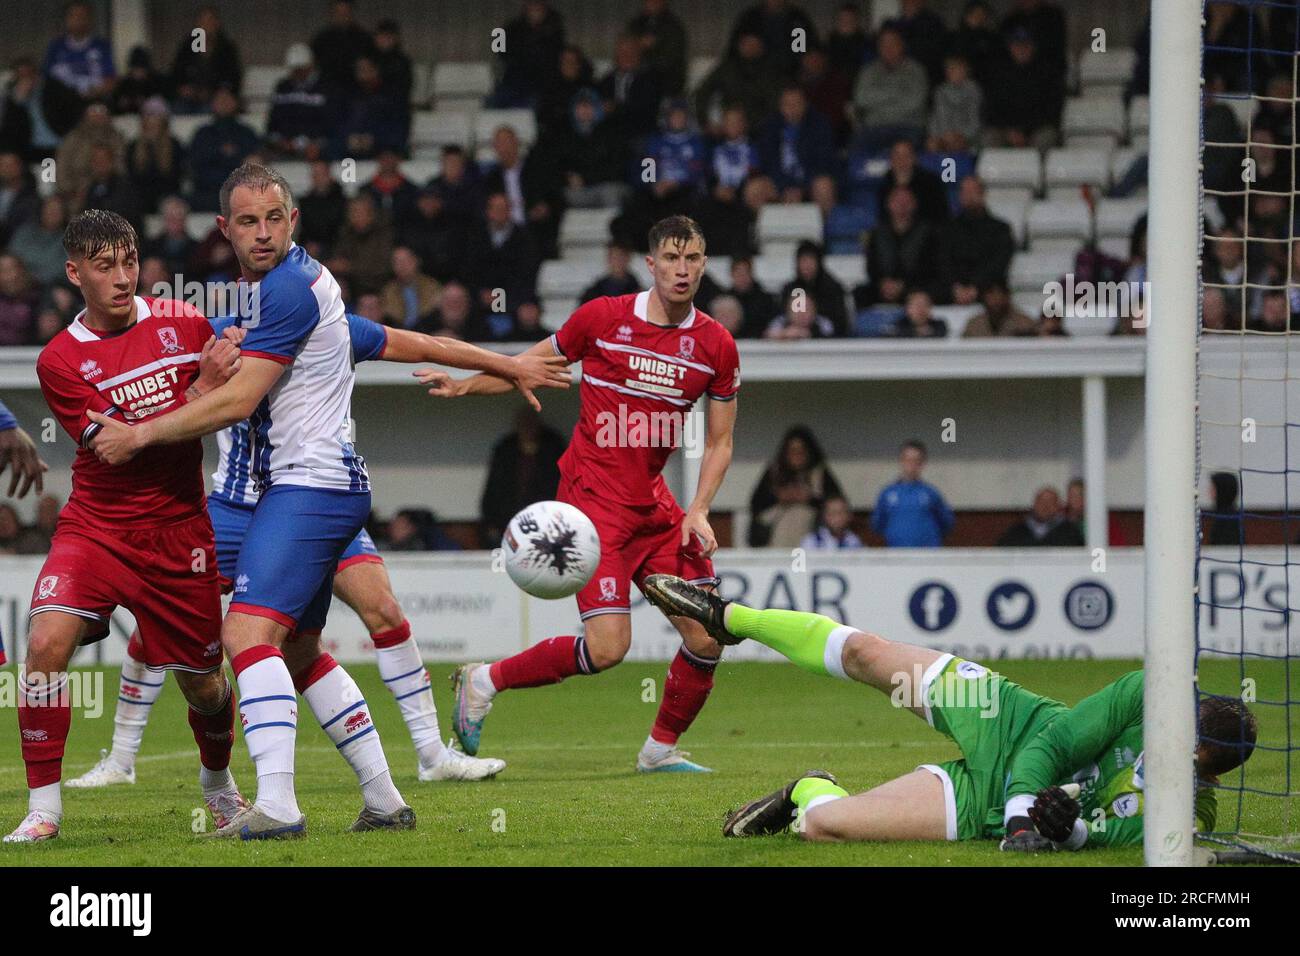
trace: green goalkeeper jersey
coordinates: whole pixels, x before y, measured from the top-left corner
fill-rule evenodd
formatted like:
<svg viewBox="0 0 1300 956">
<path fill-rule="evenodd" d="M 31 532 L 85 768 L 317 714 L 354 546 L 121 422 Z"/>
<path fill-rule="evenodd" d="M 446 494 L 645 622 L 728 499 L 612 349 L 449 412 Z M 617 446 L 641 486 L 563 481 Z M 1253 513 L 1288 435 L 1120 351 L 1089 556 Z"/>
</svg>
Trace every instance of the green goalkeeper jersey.
<svg viewBox="0 0 1300 956">
<path fill-rule="evenodd" d="M 1008 801 L 1019 795 L 1033 795 L 1045 787 L 1073 782 L 1080 785 L 1081 820 L 1088 826 L 1087 845 L 1130 846 L 1142 841 L 1143 791 L 1143 672 L 1135 669 L 1058 716 L 1016 753 L 1011 763 L 1006 793 Z M 1198 831 L 1212 831 L 1218 810 L 1213 789 L 1199 788 L 1195 802 Z"/>
</svg>

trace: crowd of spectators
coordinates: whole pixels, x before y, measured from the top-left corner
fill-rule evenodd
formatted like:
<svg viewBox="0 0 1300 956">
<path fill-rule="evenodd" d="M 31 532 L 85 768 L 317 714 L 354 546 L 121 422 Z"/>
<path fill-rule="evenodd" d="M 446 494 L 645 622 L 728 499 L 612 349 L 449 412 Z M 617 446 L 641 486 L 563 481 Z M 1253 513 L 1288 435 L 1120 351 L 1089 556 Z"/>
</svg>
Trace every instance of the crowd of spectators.
<svg viewBox="0 0 1300 956">
<path fill-rule="evenodd" d="M 735 258 L 732 288 L 706 283 L 698 302 L 720 311 L 738 336 L 783 339 L 857 335 L 920 337 L 1060 335 L 1061 322 L 1016 311 L 1006 290 L 1015 243 L 1010 226 L 990 213 L 972 159 L 980 148 L 999 145 L 1045 147 L 1059 143 L 1069 57 L 1065 9 L 1047 0 L 1014 0 L 999 21 L 988 2 L 973 0 L 949 23 L 923 0 L 902 0 L 898 13 L 871 32 L 858 3 L 845 3 L 822 25 L 789 0 L 759 0 L 736 17 L 714 70 L 688 87 L 689 36 L 668 0 L 644 0 L 612 44 L 610 67 L 598 74 L 591 53 L 572 43 L 562 14 L 547 0 L 526 0 L 508 24 L 496 84 L 484 105 L 534 110 L 538 137 L 528 149 L 508 125 L 495 131 L 485 164 L 454 145 L 441 149 L 438 176 L 421 183 L 407 179 L 414 73 L 398 22 L 362 23 L 350 0 L 333 0 L 310 41 L 291 43 L 260 135 L 242 115 L 243 57 L 215 6 L 204 6 L 193 21 L 206 42 L 179 37 L 170 64 L 155 64 L 147 49 L 134 48 L 120 77 L 88 3 L 73 2 L 43 58 L 19 57 L 0 102 L 0 267 L 0 344 L 42 344 L 69 319 L 76 300 L 63 287 L 59 231 L 69 215 L 88 205 L 114 209 L 142 229 L 146 215 L 162 212 L 165 226 L 142 249 L 148 272 L 202 281 L 230 277 L 231 255 L 217 232 L 197 241 L 184 234 L 185 213 L 215 211 L 219 184 L 240 161 L 311 162 L 311 187 L 300 197 L 302 243 L 336 273 L 353 308 L 393 325 L 501 341 L 534 341 L 543 335 L 536 279 L 542 261 L 557 256 L 560 223 L 567 209 L 619 206 L 612 228 L 611 269 L 590 294 L 635 290 L 636 280 L 619 261 L 644 247 L 648 224 L 669 213 L 690 213 L 705 226 L 711 253 Z M 1241 143 L 1246 135 L 1222 95 L 1252 82 L 1262 98 L 1246 149 L 1207 148 L 1206 186 L 1223 192 L 1207 204 L 1207 328 L 1279 331 L 1300 326 L 1300 285 L 1288 285 L 1300 248 L 1276 241 L 1291 235 L 1293 107 L 1290 67 L 1268 52 L 1249 58 L 1216 49 L 1206 56 L 1206 138 Z M 751 275 L 757 214 L 767 203 L 814 202 L 826 217 L 826 234 L 797 251 L 797 278 L 786 289 L 761 289 Z M 1293 38 L 1295 12 L 1277 4 L 1261 14 L 1231 3 L 1209 3 L 1205 31 L 1215 46 L 1282 49 L 1269 38 Z M 820 265 L 824 250 L 863 254 L 868 282 L 845 290 Z M 375 159 L 379 171 L 349 200 L 328 164 L 340 159 Z M 1145 221 L 1126 261 L 1103 263 L 1109 277 L 1145 279 Z M 961 330 L 930 314 L 935 306 L 976 304 L 984 310 Z M 1144 31 L 1128 96 L 1144 94 L 1149 81 L 1149 34 Z M 30 164 L 55 157 L 58 188 L 41 200 Z M 1232 186 L 1247 151 L 1257 176 L 1249 200 Z M 206 117 L 186 144 L 169 127 L 178 114 Z M 140 115 L 139 135 L 128 141 L 112 121 L 124 112 Z M 959 179 L 937 175 L 943 159 L 956 159 Z"/>
</svg>

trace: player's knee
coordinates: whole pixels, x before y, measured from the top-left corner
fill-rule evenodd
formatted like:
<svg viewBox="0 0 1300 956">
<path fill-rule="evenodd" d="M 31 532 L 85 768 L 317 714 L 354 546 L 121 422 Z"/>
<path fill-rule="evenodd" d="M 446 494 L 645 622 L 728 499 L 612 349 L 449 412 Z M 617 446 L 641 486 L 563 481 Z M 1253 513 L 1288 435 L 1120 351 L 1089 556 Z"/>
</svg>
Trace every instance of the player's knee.
<svg viewBox="0 0 1300 956">
<path fill-rule="evenodd" d="M 70 655 L 68 637 L 57 632 L 56 628 L 34 626 L 28 636 L 26 658 L 26 670 L 28 674 L 37 673 L 50 673 L 62 671 L 68 666 Z"/>
<path fill-rule="evenodd" d="M 193 708 L 201 712 L 210 712 L 221 706 L 227 692 L 227 683 L 224 673 L 219 670 L 214 672 L 203 674 L 193 674 L 177 671 L 176 679 L 184 697 Z"/>
<path fill-rule="evenodd" d="M 626 655 L 630 647 L 630 642 L 602 642 L 598 644 L 588 643 L 588 652 L 596 671 L 603 671 L 613 667 L 620 663 Z"/>
<path fill-rule="evenodd" d="M 394 631 L 402 627 L 405 620 L 405 616 L 400 605 L 391 591 L 386 591 L 381 595 L 368 604 L 361 616 L 371 634 Z"/>
<path fill-rule="evenodd" d="M 286 640 L 282 648 L 286 668 L 296 680 L 300 673 L 312 664 L 321 654 L 320 631 L 310 631 L 308 632 L 295 632 Z"/>
</svg>

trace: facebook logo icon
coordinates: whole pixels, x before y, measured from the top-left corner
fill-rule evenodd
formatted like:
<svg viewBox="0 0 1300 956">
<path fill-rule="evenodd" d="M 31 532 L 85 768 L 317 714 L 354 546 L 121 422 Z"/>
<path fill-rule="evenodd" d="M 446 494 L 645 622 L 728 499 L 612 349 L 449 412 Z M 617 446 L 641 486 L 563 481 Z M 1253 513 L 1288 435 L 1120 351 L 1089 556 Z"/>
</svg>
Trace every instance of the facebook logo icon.
<svg viewBox="0 0 1300 956">
<path fill-rule="evenodd" d="M 940 581 L 929 581 L 918 586 L 912 594 L 909 603 L 909 610 L 912 620 L 918 628 L 930 632 L 942 631 L 952 624 L 958 612 L 958 603 L 954 592 Z"/>
</svg>

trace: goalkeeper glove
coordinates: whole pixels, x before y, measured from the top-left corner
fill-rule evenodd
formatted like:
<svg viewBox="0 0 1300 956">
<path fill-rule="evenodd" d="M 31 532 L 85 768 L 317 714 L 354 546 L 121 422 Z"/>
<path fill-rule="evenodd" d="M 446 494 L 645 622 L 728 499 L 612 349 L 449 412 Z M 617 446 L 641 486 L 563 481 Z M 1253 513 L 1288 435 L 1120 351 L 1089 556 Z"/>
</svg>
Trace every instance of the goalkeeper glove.
<svg viewBox="0 0 1300 956">
<path fill-rule="evenodd" d="M 1000 844 L 1000 850 L 1004 851 L 1033 853 L 1053 850 L 1055 847 L 1051 841 L 1036 831 L 1030 818 L 1026 816 L 1019 816 L 1007 821 L 1006 835 Z"/>
<path fill-rule="evenodd" d="M 1032 806 L 1028 810 L 1028 817 L 1039 834 L 1056 843 L 1063 843 L 1071 837 L 1074 824 L 1081 812 L 1081 806 L 1077 800 L 1060 787 L 1053 786 L 1039 791 Z"/>
</svg>

